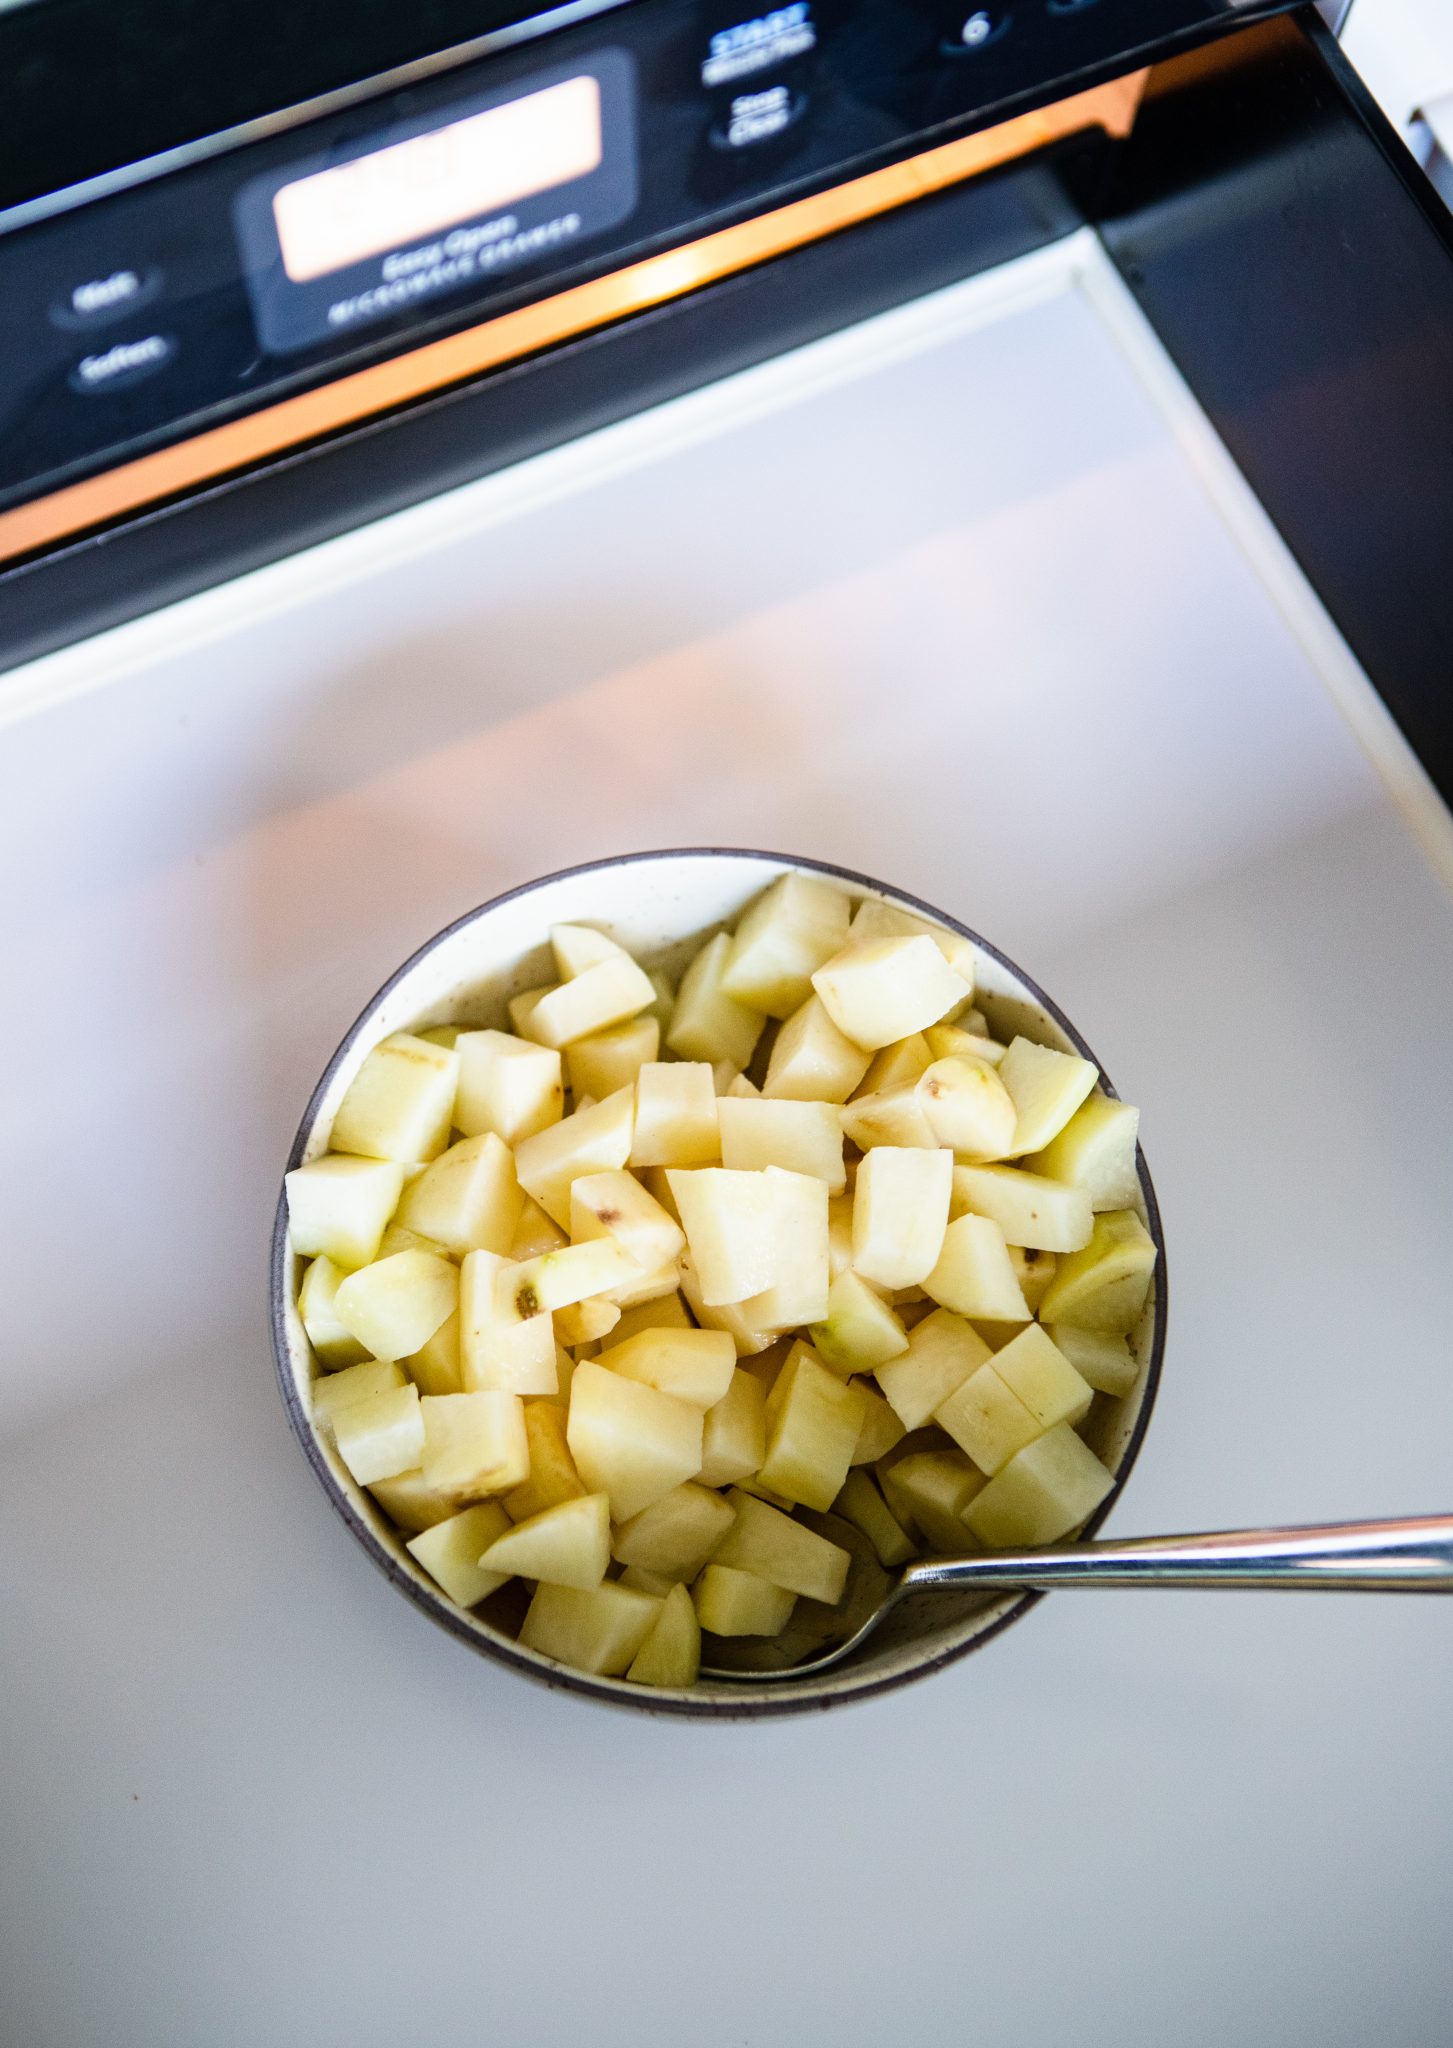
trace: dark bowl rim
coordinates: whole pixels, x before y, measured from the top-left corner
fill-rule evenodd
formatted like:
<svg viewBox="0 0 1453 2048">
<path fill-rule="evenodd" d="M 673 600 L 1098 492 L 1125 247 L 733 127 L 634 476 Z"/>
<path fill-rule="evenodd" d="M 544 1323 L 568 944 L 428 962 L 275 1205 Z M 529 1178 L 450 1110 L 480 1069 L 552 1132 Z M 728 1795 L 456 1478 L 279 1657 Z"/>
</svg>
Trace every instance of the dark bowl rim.
<svg viewBox="0 0 1453 2048">
<path fill-rule="evenodd" d="M 835 1689 L 834 1680 L 853 1666 L 834 1666 L 821 1693 L 770 1693 L 737 1700 L 725 1695 L 627 1693 L 621 1684 L 517 1654 L 507 1638 L 482 1637 L 460 1609 L 406 1574 L 354 1506 L 326 1462 L 292 1377 L 286 1318 L 287 1205 L 285 1181 L 279 1188 L 270 1249 L 270 1320 L 276 1376 L 291 1430 L 329 1502 L 376 1568 L 423 1613 L 465 1645 L 552 1690 L 562 1690 L 620 1709 L 701 1721 L 776 1718 L 852 1705 L 917 1682 L 987 1645 L 1046 1596 L 1028 1590 L 975 1637 L 902 1670 L 847 1689 Z M 1106 1094 L 1120 1098 L 1089 1044 L 1064 1012 L 1007 954 L 957 919 L 908 891 L 843 866 L 805 856 L 734 846 L 690 846 L 640 850 L 575 864 L 517 885 L 462 914 L 421 944 L 385 981 L 347 1029 L 312 1092 L 290 1148 L 285 1173 L 302 1164 L 309 1137 L 334 1074 L 387 996 L 423 959 L 453 935 L 518 898 L 580 875 L 690 858 L 751 859 L 818 874 L 895 899 L 969 940 L 1013 975 L 1096 1069 Z M 1137 1144 L 1137 1173 L 1157 1254 L 1155 1318 L 1141 1402 L 1110 1492 L 1084 1526 L 1083 1536 L 1093 1536 L 1116 1506 L 1138 1458 L 1158 1393 L 1164 1355 L 1167 1318 L 1166 1252 L 1160 1210 L 1143 1151 Z"/>
</svg>

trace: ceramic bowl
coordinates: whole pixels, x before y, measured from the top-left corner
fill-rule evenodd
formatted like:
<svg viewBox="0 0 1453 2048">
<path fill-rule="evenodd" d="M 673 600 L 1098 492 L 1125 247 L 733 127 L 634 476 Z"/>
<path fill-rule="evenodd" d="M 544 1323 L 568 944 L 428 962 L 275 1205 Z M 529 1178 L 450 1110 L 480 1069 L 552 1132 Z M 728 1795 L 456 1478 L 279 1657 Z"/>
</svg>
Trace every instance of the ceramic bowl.
<svg viewBox="0 0 1453 2048">
<path fill-rule="evenodd" d="M 643 853 L 605 860 L 533 881 L 465 915 L 429 941 L 395 973 L 348 1031 L 308 1104 L 288 1161 L 290 1169 L 326 1151 L 336 1109 L 368 1051 L 391 1033 L 453 1022 L 500 1025 L 508 996 L 554 977 L 547 933 L 555 922 L 576 921 L 600 926 L 649 966 L 678 970 L 698 944 L 785 871 L 827 877 L 859 896 L 872 896 L 971 938 L 980 956 L 977 999 L 1001 1038 L 1016 1031 L 1094 1061 L 1109 1088 L 1100 1059 L 1054 1002 L 991 944 L 949 915 L 883 883 L 824 863 L 756 852 L 711 848 Z M 411 1558 L 400 1535 L 352 1478 L 311 1418 L 310 1385 L 317 1369 L 296 1308 L 298 1260 L 289 1243 L 285 1202 L 280 1197 L 271 1252 L 271 1309 L 277 1367 L 289 1421 L 324 1491 L 364 1551 L 406 1597 L 468 1647 L 550 1687 L 646 1712 L 722 1718 L 779 1715 L 849 1703 L 903 1685 L 984 1646 L 1029 1612 L 1039 1594 L 929 1596 L 905 1603 L 852 1659 L 820 1676 L 798 1682 L 704 1681 L 687 1693 L 656 1691 L 571 1670 L 526 1649 L 482 1613 L 456 1608 Z M 1165 1337 L 1165 1253 L 1156 1201 L 1143 1157 L 1139 1159 L 1140 1211 L 1160 1253 L 1151 1299 L 1131 1342 L 1142 1367 L 1135 1389 L 1121 1401 L 1098 1396 L 1086 1435 L 1117 1481 L 1089 1527 L 1099 1526 L 1121 1491 L 1147 1428 L 1160 1370 Z"/>
</svg>

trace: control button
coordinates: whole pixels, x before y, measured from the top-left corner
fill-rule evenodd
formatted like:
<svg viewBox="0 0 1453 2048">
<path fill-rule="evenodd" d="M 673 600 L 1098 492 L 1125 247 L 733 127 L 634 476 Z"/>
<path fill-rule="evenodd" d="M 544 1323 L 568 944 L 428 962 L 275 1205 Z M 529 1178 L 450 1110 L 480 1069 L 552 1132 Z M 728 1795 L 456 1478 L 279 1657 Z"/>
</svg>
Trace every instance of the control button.
<svg viewBox="0 0 1453 2048">
<path fill-rule="evenodd" d="M 707 57 L 701 68 L 701 83 L 708 90 L 718 89 L 769 67 L 777 69 L 815 49 L 817 34 L 807 0 L 794 0 L 791 4 L 718 32 L 711 37 Z"/>
<path fill-rule="evenodd" d="M 84 356 L 70 370 L 68 381 L 72 389 L 84 395 L 114 391 L 141 381 L 164 367 L 176 354 L 177 345 L 173 338 L 158 332 L 135 340 L 118 342 L 105 351 Z"/>
<path fill-rule="evenodd" d="M 976 54 L 996 42 L 1007 32 L 1012 20 L 1012 11 L 1004 5 L 985 5 L 970 12 L 940 44 L 941 54 L 952 57 L 962 57 Z"/>
<path fill-rule="evenodd" d="M 161 287 L 161 271 L 120 268 L 108 274 L 80 282 L 51 306 L 51 318 L 54 324 L 71 329 L 99 326 L 128 315 L 151 300 Z"/>
<path fill-rule="evenodd" d="M 781 134 L 799 119 L 807 104 L 806 97 L 792 92 L 786 85 L 779 84 L 758 91 L 735 96 L 729 103 L 724 124 L 713 128 L 711 139 L 717 147 L 736 150 L 761 143 Z"/>
</svg>

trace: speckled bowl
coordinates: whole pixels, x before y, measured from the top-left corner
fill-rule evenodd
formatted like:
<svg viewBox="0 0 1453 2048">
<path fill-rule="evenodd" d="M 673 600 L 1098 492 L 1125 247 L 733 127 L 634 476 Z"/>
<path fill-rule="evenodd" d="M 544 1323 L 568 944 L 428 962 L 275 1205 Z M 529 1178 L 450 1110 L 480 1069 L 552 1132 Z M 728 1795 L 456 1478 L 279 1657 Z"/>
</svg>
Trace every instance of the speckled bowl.
<svg viewBox="0 0 1453 2048">
<path fill-rule="evenodd" d="M 827 864 L 771 854 L 712 848 L 641 853 L 605 860 L 536 880 L 470 912 L 430 940 L 395 973 L 348 1031 L 307 1106 L 287 1164 L 290 1169 L 326 1151 L 336 1109 L 366 1054 L 388 1034 L 449 1022 L 502 1024 L 507 997 L 552 977 L 549 926 L 567 920 L 600 925 L 646 963 L 678 969 L 698 943 L 785 871 L 822 876 L 931 920 L 974 941 L 980 964 L 977 1000 L 1001 1037 L 1016 1031 L 1102 1064 L 1065 1015 L 1007 958 L 956 919 L 883 883 Z M 272 1246 L 271 1307 L 277 1370 L 290 1423 L 325 1493 L 364 1551 L 404 1595 L 469 1647 L 549 1686 L 640 1711 L 720 1718 L 778 1715 L 835 1706 L 901 1686 L 983 1646 L 1029 1612 L 1041 1594 L 930 1596 L 905 1602 L 858 1653 L 821 1676 L 797 1682 L 704 1681 L 688 1692 L 657 1691 L 577 1672 L 526 1649 L 480 1613 L 456 1608 L 409 1556 L 402 1538 L 351 1476 L 312 1421 L 309 1387 L 317 1369 L 297 1311 L 298 1260 L 289 1241 L 285 1200 L 279 1199 Z M 1099 1526 L 1123 1487 L 1148 1425 L 1164 1348 L 1166 1297 L 1164 1241 L 1152 1184 L 1141 1156 L 1139 1209 L 1160 1253 L 1152 1294 L 1131 1344 L 1142 1367 L 1135 1389 L 1121 1401 L 1099 1396 L 1085 1435 L 1116 1476 L 1115 1487 L 1088 1526 Z"/>
</svg>

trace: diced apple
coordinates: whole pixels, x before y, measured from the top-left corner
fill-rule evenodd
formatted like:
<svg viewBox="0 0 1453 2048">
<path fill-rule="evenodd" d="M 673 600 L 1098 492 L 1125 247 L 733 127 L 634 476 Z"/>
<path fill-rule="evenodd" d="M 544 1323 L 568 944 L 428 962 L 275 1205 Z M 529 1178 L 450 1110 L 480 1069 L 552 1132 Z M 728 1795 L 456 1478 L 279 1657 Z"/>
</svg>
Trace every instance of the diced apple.
<svg viewBox="0 0 1453 2048">
<path fill-rule="evenodd" d="M 631 957 L 625 949 L 604 933 L 592 927 L 576 924 L 563 923 L 550 927 L 550 941 L 557 972 L 562 982 L 575 978 L 589 968 L 607 960 Z"/>
<path fill-rule="evenodd" d="M 638 1283 L 642 1270 L 636 1258 L 616 1239 L 607 1235 L 563 1246 L 521 1264 L 515 1269 L 515 1303 L 522 1317 L 534 1316 L 602 1295 L 613 1289 Z"/>
<path fill-rule="evenodd" d="M 751 1008 L 777 1018 L 788 1017 L 811 994 L 810 976 L 847 945 L 850 907 L 847 897 L 834 885 L 801 875 L 783 875 L 749 906 L 739 920 L 722 981 L 725 992 Z"/>
<path fill-rule="evenodd" d="M 548 1312 L 524 1314 L 519 1307 L 517 1280 L 524 1267 L 485 1251 L 473 1251 L 463 1261 L 459 1296 L 461 1378 L 467 1391 L 541 1395 L 552 1394 L 558 1385 L 553 1328 Z"/>
<path fill-rule="evenodd" d="M 882 1479 L 884 1495 L 896 1518 L 911 1530 L 916 1528 L 935 1553 L 952 1556 L 971 1551 L 975 1547 L 964 1522 L 964 1511 L 986 1485 L 984 1474 L 958 1448 L 915 1452 L 901 1459 L 885 1472 Z"/>
<path fill-rule="evenodd" d="M 694 957 L 681 980 L 665 1036 L 667 1046 L 683 1060 L 713 1063 L 724 1058 L 743 1070 L 749 1065 L 764 1022 L 763 1014 L 739 1002 L 727 992 L 722 983 L 734 941 L 723 931 L 711 939 Z"/>
<path fill-rule="evenodd" d="M 1088 1198 L 1082 1190 L 1012 1166 L 959 1164 L 954 1168 L 951 1220 L 968 1212 L 989 1217 L 998 1223 L 1008 1243 L 1027 1248 L 1058 1253 L 1078 1250 L 1089 1241 L 1094 1222 Z"/>
<path fill-rule="evenodd" d="M 342 1270 L 325 1256 L 312 1260 L 305 1272 L 298 1296 L 298 1311 L 311 1346 L 320 1364 L 327 1368 L 343 1367 L 362 1361 L 367 1355 L 365 1348 L 337 1318 L 334 1305 L 337 1288 L 345 1276 Z"/>
<path fill-rule="evenodd" d="M 522 1038 L 529 1038 L 528 1027 L 535 1011 L 546 996 L 554 992 L 557 983 L 546 983 L 520 992 L 509 998 L 506 1006 L 513 1033 Z"/>
<path fill-rule="evenodd" d="M 1043 1430 L 1065 1421 L 1076 1427 L 1089 1413 L 1094 1390 L 1041 1327 L 1032 1323 L 993 1356 L 994 1369 L 1030 1412 Z"/>
<path fill-rule="evenodd" d="M 459 1258 L 470 1249 L 482 1248 L 506 1254 L 517 1228 L 523 1203 L 509 1146 L 495 1133 L 489 1132 L 459 1141 L 436 1158 L 404 1191 L 396 1220 Z"/>
<path fill-rule="evenodd" d="M 863 1419 L 851 1461 L 853 1467 L 876 1463 L 896 1446 L 905 1435 L 904 1425 L 884 1396 L 867 1381 L 860 1380 L 856 1383 L 865 1403 Z"/>
<path fill-rule="evenodd" d="M 1099 1073 L 1089 1061 L 1042 1046 L 1021 1035 L 1011 1042 L 997 1073 L 1016 1105 L 1016 1126 L 1011 1152 L 1014 1157 L 1042 1151 L 1063 1128 L 1093 1089 Z"/>
<path fill-rule="evenodd" d="M 421 1469 L 416 1468 L 370 1484 L 369 1491 L 377 1504 L 398 1528 L 408 1533 L 417 1533 L 434 1526 L 458 1512 L 461 1503 L 455 1496 L 437 1493 L 425 1485 Z"/>
<path fill-rule="evenodd" d="M 833 1512 L 849 1522 L 867 1536 L 881 1564 L 890 1568 L 906 1563 L 916 1555 L 916 1546 L 888 1505 L 872 1478 L 864 1470 L 851 1470 L 834 1504 Z"/>
<path fill-rule="evenodd" d="M 763 1352 L 776 1341 L 777 1332 L 750 1326 L 739 1304 L 709 1305 L 703 1300 L 695 1267 L 688 1253 L 682 1255 L 679 1265 L 680 1291 L 685 1298 L 697 1323 L 705 1327 L 723 1330 L 731 1334 L 739 1359 Z"/>
<path fill-rule="evenodd" d="M 348 1275 L 338 1286 L 334 1301 L 335 1314 L 344 1327 L 377 1359 L 398 1359 L 416 1352 L 458 1306 L 459 1272 L 452 1262 L 440 1254 L 411 1250 L 389 1256 Z"/>
<path fill-rule="evenodd" d="M 712 1164 L 721 1158 L 717 1098 L 711 1066 L 703 1062 L 678 1061 L 673 1063 L 651 1062 L 642 1066 L 636 1077 L 636 1105 L 630 1164 L 634 1169 L 654 1166 L 683 1167 Z"/>
<path fill-rule="evenodd" d="M 604 1031 L 576 1040 L 565 1051 L 565 1064 L 573 1094 L 577 1101 L 588 1094 L 602 1100 L 623 1087 L 632 1086 L 643 1064 L 657 1060 L 660 1044 L 660 1023 L 653 1014 L 646 1012 Z"/>
<path fill-rule="evenodd" d="M 667 1179 L 685 1230 L 692 1266 L 705 1303 L 714 1306 L 742 1302 L 773 1284 L 778 1274 L 779 1193 L 768 1173 L 707 1169 L 668 1169 Z"/>
<path fill-rule="evenodd" d="M 1114 1479 L 1067 1422 L 1050 1429 L 1018 1453 L 967 1505 L 963 1518 L 974 1535 L 990 1548 L 1034 1547 L 1059 1541 L 1083 1523 L 1113 1488 Z"/>
<path fill-rule="evenodd" d="M 606 1369 L 653 1387 L 702 1410 L 712 1408 L 726 1396 L 736 1369 L 736 1350 L 728 1333 L 704 1329 L 645 1330 L 603 1351 L 598 1362 Z"/>
<path fill-rule="evenodd" d="M 925 933 L 932 938 L 948 963 L 972 989 L 976 979 L 977 956 L 971 941 L 959 933 L 950 932 L 931 922 L 877 900 L 865 898 L 855 911 L 849 933 L 851 943 L 887 937 L 912 936 Z"/>
<path fill-rule="evenodd" d="M 645 1329 L 688 1329 L 694 1326 L 680 1293 L 674 1290 L 669 1294 L 624 1310 L 613 1332 L 614 1341 L 621 1344 Z"/>
<path fill-rule="evenodd" d="M 591 1362 L 577 1365 L 572 1384 L 566 1437 L 578 1470 L 590 1490 L 609 1493 L 613 1520 L 627 1519 L 700 1471 L 702 1451 L 702 1410 Z"/>
<path fill-rule="evenodd" d="M 661 1689 L 683 1690 L 695 1684 L 700 1662 L 700 1627 L 690 1593 L 684 1585 L 676 1585 L 666 1595 L 653 1625 L 625 1675 L 633 1682 Z"/>
<path fill-rule="evenodd" d="M 512 1393 L 475 1392 L 452 1395 L 418 1397 L 423 1431 L 422 1454 L 410 1461 L 421 1466 L 425 1484 L 435 1490 L 475 1498 L 506 1493 L 519 1486 L 529 1475 L 529 1451 L 521 1399 Z"/>
<path fill-rule="evenodd" d="M 691 1580 L 714 1554 L 734 1522 L 734 1510 L 720 1494 L 703 1485 L 689 1482 L 677 1487 L 639 1513 L 623 1522 L 616 1532 L 612 1553 L 621 1563 L 649 1569 L 679 1581 Z"/>
<path fill-rule="evenodd" d="M 788 1330 L 823 1319 L 827 1313 L 829 1288 L 828 1229 L 828 1194 L 825 1181 L 771 1166 L 763 1170 L 776 1202 L 775 1276 L 767 1288 L 741 1302 L 742 1312 L 751 1326 Z"/>
<path fill-rule="evenodd" d="M 459 1316 L 456 1308 L 415 1353 L 407 1355 L 400 1363 L 422 1394 L 440 1394 L 464 1391 L 459 1352 Z"/>
<path fill-rule="evenodd" d="M 916 1083 L 916 1094 L 935 1143 L 945 1145 L 963 1159 L 988 1160 L 1005 1156 L 1013 1144 L 1017 1120 L 1014 1104 L 994 1067 L 984 1061 L 954 1056 L 933 1062 Z"/>
<path fill-rule="evenodd" d="M 894 1289 L 923 1283 L 938 1261 L 944 1240 L 952 1183 L 952 1155 L 942 1150 L 880 1146 L 867 1153 L 859 1167 L 854 1192 L 853 1231 L 853 1262 L 855 1270 L 868 1281 Z"/>
<path fill-rule="evenodd" d="M 697 1581 L 694 1590 L 695 1609 L 701 1629 L 721 1636 L 769 1636 L 779 1634 L 789 1620 L 797 1596 L 752 1574 L 732 1567 L 708 1564 Z"/>
<path fill-rule="evenodd" d="M 722 1487 L 753 1476 L 760 1468 L 766 1454 L 765 1386 L 750 1372 L 739 1367 L 734 1370 L 725 1395 L 705 1413 L 700 1481 L 706 1487 Z"/>
<path fill-rule="evenodd" d="M 624 1249 L 644 1272 L 656 1270 L 678 1259 L 686 1241 L 679 1225 L 627 1170 L 582 1176 L 571 1184 L 571 1235 L 578 1244 L 608 1238 Z"/>
<path fill-rule="evenodd" d="M 600 1296 L 577 1303 L 566 1305 L 553 1312 L 556 1341 L 570 1347 L 599 1342 L 611 1334 L 623 1312 L 612 1302 Z"/>
<path fill-rule="evenodd" d="M 629 1160 L 634 1120 L 634 1090 L 626 1087 L 587 1110 L 581 1110 L 526 1139 L 516 1147 L 516 1171 L 521 1186 L 560 1227 L 569 1228 L 571 1186 L 578 1177 L 624 1168 Z"/>
<path fill-rule="evenodd" d="M 365 1058 L 339 1106 L 332 1125 L 330 1144 L 334 1152 L 402 1162 L 430 1160 L 444 1149 L 452 1121 L 459 1063 L 457 1053 L 407 1033 L 397 1033 L 381 1042 Z"/>
<path fill-rule="evenodd" d="M 812 1344 L 825 1364 L 845 1378 L 855 1373 L 869 1371 L 908 1350 L 908 1336 L 898 1316 L 858 1274 L 850 1270 L 841 1273 L 830 1283 L 827 1318 L 811 1327 L 809 1333 Z"/>
<path fill-rule="evenodd" d="M 603 1492 L 582 1496 L 554 1505 L 496 1535 L 478 1558 L 480 1570 L 530 1578 L 542 1583 L 588 1590 L 602 1583 L 610 1560 L 610 1506 Z"/>
<path fill-rule="evenodd" d="M 1040 1307 L 1046 1323 L 1069 1322 L 1081 1327 L 1128 1335 L 1135 1327 L 1144 1309 L 1156 1260 L 1155 1244 L 1134 1210 L 1097 1214 L 1091 1239 L 1083 1249 L 1059 1259 L 1055 1277 Z"/>
<path fill-rule="evenodd" d="M 717 1102 L 721 1155 L 724 1168 L 753 1172 L 773 1165 L 823 1180 L 832 1194 L 841 1193 L 846 1185 L 843 1151 L 843 1132 L 838 1108 L 830 1103 L 759 1097 L 733 1098 L 729 1096 Z"/>
<path fill-rule="evenodd" d="M 521 1030 L 523 1035 L 540 1044 L 557 1050 L 633 1017 L 656 1002 L 656 991 L 643 970 L 623 951 L 588 966 L 544 995 L 534 1006 Z"/>
<path fill-rule="evenodd" d="M 1091 1387 L 1121 1399 L 1131 1392 L 1139 1376 L 1139 1364 L 1131 1352 L 1124 1335 L 1057 1322 L 1049 1327 L 1048 1334 L 1059 1349 Z"/>
<path fill-rule="evenodd" d="M 661 1600 L 616 1582 L 608 1581 L 589 1591 L 542 1584 L 537 1588 L 518 1637 L 522 1645 L 567 1666 L 596 1675 L 624 1675 L 652 1630 L 662 1606 Z"/>
<path fill-rule="evenodd" d="M 744 1570 L 796 1594 L 835 1605 L 842 1597 L 851 1560 L 849 1553 L 777 1509 L 736 1488 L 729 1498 L 736 1515 L 713 1551 L 714 1562 Z"/>
<path fill-rule="evenodd" d="M 822 1510 L 829 1508 L 847 1475 L 866 1409 L 861 1392 L 828 1369 L 806 1343 L 796 1343 L 767 1401 L 767 1454 L 759 1473 L 762 1484 L 789 1501 Z"/>
<path fill-rule="evenodd" d="M 326 1434 L 331 1433 L 335 1419 L 343 1410 L 384 1392 L 402 1388 L 406 1382 L 405 1373 L 395 1361 L 367 1360 L 316 1379 L 311 1386 L 311 1409 L 315 1423 Z"/>
<path fill-rule="evenodd" d="M 336 1410 L 332 1418 L 334 1439 L 339 1455 L 355 1480 L 362 1485 L 389 1478 L 422 1464 L 425 1445 L 418 1390 L 411 1383 L 381 1391 Z"/>
<path fill-rule="evenodd" d="M 871 1056 L 840 1031 L 815 993 L 784 1022 L 773 1044 L 762 1089 L 765 1098 L 819 1101 L 834 1104 L 844 1104 L 862 1081 Z"/>
<path fill-rule="evenodd" d="M 1138 1192 L 1137 1157 L 1139 1110 L 1098 1092 L 1091 1093 L 1045 1149 L 1031 1154 L 1025 1163 L 1038 1173 L 1083 1191 L 1095 1212 L 1125 1209 L 1135 1202 Z"/>
<path fill-rule="evenodd" d="M 517 1226 L 508 1249 L 508 1257 L 513 1261 L 522 1262 L 563 1246 L 571 1240 L 532 1198 L 525 1197 Z"/>
<path fill-rule="evenodd" d="M 930 1150 L 938 1146 L 940 1142 L 925 1112 L 922 1101 L 915 1087 L 907 1085 L 872 1094 L 859 1094 L 839 1111 L 843 1135 L 865 1152 L 882 1145 Z"/>
<path fill-rule="evenodd" d="M 1013 1322 L 1029 1320 L 1029 1312 L 1015 1274 L 1000 1226 L 988 1218 L 967 1213 L 947 1225 L 938 1262 L 923 1282 L 926 1292 L 941 1305 L 961 1316 Z"/>
<path fill-rule="evenodd" d="M 503 1506 L 512 1521 L 519 1523 L 565 1501 L 582 1497 L 586 1492 L 568 1447 L 565 1408 L 549 1400 L 531 1400 L 524 1404 L 523 1418 L 529 1461 L 528 1476 L 504 1496 Z"/>
<path fill-rule="evenodd" d="M 555 1050 L 496 1029 L 463 1032 L 456 1044 L 460 1064 L 455 1122 L 469 1136 L 493 1133 L 511 1147 L 561 1120 L 564 1097 L 561 1055 Z"/>
<path fill-rule="evenodd" d="M 478 1561 L 482 1551 L 509 1526 L 508 1516 L 496 1501 L 477 1504 L 436 1523 L 408 1542 L 406 1548 L 459 1607 L 474 1607 L 507 1580 L 509 1573 L 482 1569 Z"/>
<path fill-rule="evenodd" d="M 1010 1243 L 1007 1247 L 1011 1264 L 1030 1314 L 1035 1315 L 1054 1277 L 1057 1267 L 1056 1255 L 1050 1252 L 1027 1248 Z"/>
<path fill-rule="evenodd" d="M 399 1199 L 403 1184 L 402 1166 L 396 1162 L 328 1155 L 286 1174 L 290 1237 L 294 1250 L 302 1256 L 326 1256 L 339 1270 L 350 1271 L 370 1263 L 376 1256 L 383 1233 Z"/>
<path fill-rule="evenodd" d="M 916 1325 L 909 1335 L 907 1352 L 875 1369 L 880 1389 L 905 1430 L 914 1430 L 924 1425 L 944 1400 L 990 1357 L 989 1348 L 965 1320 L 945 1309 L 938 1309 Z"/>
<path fill-rule="evenodd" d="M 922 1030 L 962 1004 L 972 995 L 972 985 L 950 967 L 932 938 L 925 934 L 860 941 L 850 945 L 813 974 L 812 985 L 835 1025 L 853 1043 L 873 1051 Z"/>
<path fill-rule="evenodd" d="M 989 1036 L 980 1019 L 977 1028 L 970 1028 L 967 1017 L 958 1024 L 940 1024 L 930 1027 L 924 1035 L 932 1061 L 955 1057 L 971 1058 L 996 1067 L 1001 1064 L 1007 1048 Z M 980 1013 L 972 1012 L 967 1015 L 977 1019 Z"/>
<path fill-rule="evenodd" d="M 998 1374 L 993 1361 L 980 1366 L 935 1410 L 935 1420 L 983 1472 L 992 1475 L 1002 1468 L 1012 1456 L 1042 1432 L 1042 1425 Z"/>
</svg>

